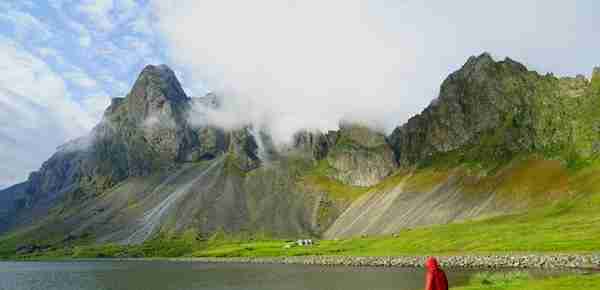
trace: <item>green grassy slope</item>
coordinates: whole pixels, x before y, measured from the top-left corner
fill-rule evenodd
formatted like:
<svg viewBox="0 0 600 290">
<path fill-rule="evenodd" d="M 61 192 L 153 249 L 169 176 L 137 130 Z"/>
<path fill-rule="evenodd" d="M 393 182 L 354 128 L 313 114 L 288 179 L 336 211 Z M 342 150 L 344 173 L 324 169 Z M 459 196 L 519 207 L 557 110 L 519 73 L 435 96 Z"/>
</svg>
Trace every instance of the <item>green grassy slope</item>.
<svg viewBox="0 0 600 290">
<path fill-rule="evenodd" d="M 570 275 L 558 277 L 553 277 L 538 279 L 531 278 L 526 273 L 481 273 L 474 276 L 467 286 L 451 288 L 457 290 L 515 290 L 519 289 L 538 290 L 546 289 L 559 290 L 567 290 L 584 289 L 589 290 L 596 289 L 600 289 L 600 275 Z"/>
</svg>

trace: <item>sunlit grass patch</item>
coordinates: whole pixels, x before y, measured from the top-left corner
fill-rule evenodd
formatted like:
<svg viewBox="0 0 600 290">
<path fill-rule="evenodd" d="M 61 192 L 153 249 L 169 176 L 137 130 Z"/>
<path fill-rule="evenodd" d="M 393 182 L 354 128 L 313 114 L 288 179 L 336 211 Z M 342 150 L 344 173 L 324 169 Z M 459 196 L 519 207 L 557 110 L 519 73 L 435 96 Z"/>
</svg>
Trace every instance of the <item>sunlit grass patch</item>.
<svg viewBox="0 0 600 290">
<path fill-rule="evenodd" d="M 553 290 L 600 289 L 600 275 L 586 275 L 576 274 L 564 276 L 560 276 L 540 278 L 535 278 L 524 272 L 498 272 L 492 273 L 487 272 L 483 273 L 479 273 L 473 276 L 467 285 L 460 287 L 451 288 L 457 290 L 514 290 L 520 289 L 535 290 Z"/>
</svg>

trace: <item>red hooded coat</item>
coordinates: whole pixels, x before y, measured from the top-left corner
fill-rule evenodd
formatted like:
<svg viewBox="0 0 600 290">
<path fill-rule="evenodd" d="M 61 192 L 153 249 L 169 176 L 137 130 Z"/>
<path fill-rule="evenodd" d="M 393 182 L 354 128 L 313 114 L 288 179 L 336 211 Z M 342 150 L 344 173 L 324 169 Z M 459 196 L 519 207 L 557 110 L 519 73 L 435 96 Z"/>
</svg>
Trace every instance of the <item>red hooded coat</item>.
<svg viewBox="0 0 600 290">
<path fill-rule="evenodd" d="M 425 290 L 448 290 L 448 283 L 447 278 L 443 270 L 439 268 L 438 262 L 435 258 L 431 257 L 426 261 L 425 265 L 427 269 L 426 281 L 426 285 Z"/>
</svg>

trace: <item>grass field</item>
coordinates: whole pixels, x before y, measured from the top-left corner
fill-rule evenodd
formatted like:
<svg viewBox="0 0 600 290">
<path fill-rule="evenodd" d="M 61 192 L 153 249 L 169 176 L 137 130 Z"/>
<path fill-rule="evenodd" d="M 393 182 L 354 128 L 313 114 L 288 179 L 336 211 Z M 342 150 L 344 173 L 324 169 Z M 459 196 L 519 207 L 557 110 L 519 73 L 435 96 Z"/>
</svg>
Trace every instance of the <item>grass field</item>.
<svg viewBox="0 0 600 290">
<path fill-rule="evenodd" d="M 531 278 L 528 274 L 520 272 L 514 273 L 481 273 L 474 275 L 466 286 L 451 288 L 457 290 L 519 290 L 523 289 L 532 290 L 568 290 L 585 289 L 587 290 L 600 289 L 600 275 L 571 275 L 539 279 Z"/>
</svg>

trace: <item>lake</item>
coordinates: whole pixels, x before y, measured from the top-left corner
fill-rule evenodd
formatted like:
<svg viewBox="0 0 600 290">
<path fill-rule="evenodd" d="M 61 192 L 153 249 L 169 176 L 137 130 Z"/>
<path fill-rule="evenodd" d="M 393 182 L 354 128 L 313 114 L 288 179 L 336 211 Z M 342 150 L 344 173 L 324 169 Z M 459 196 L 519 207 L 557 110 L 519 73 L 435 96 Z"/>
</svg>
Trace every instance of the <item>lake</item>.
<svg viewBox="0 0 600 290">
<path fill-rule="evenodd" d="M 352 267 L 334 267 L 291 265 L 225 264 L 212 264 L 189 262 L 149 261 L 77 261 L 75 262 L 0 262 L 0 289 L 21 290 L 89 290 L 93 289 L 114 290 L 190 290 L 194 289 L 227 290 L 299 290 L 303 289 L 328 290 L 406 290 L 423 289 L 424 269 Z M 455 285 L 468 279 L 469 272 L 448 270 L 449 282 Z"/>
</svg>

